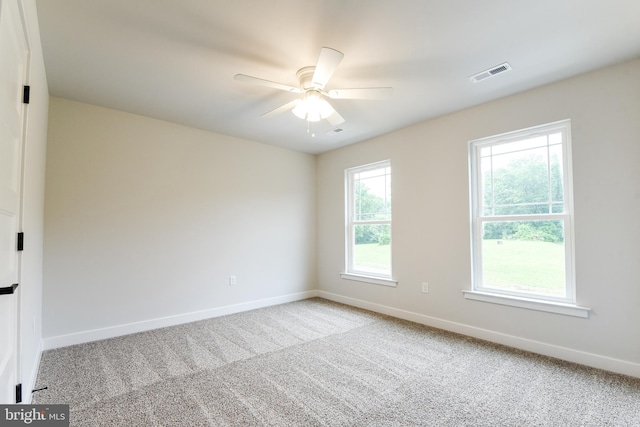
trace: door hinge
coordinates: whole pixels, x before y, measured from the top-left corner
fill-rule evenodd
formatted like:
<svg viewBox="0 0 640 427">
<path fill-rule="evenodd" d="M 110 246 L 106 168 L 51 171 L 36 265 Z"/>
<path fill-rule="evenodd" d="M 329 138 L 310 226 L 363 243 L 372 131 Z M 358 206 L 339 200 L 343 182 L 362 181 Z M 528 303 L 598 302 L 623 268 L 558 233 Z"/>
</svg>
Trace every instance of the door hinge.
<svg viewBox="0 0 640 427">
<path fill-rule="evenodd" d="M 16 393 L 15 397 L 16 399 L 16 403 L 21 403 L 22 401 L 22 385 L 21 383 L 16 385 Z"/>
<path fill-rule="evenodd" d="M 23 251 L 24 249 L 24 232 L 21 232 L 17 233 L 17 251 Z"/>
<path fill-rule="evenodd" d="M 24 85 L 23 88 L 23 103 L 25 104 L 29 104 L 30 92 L 30 86 L 28 85 Z"/>
</svg>

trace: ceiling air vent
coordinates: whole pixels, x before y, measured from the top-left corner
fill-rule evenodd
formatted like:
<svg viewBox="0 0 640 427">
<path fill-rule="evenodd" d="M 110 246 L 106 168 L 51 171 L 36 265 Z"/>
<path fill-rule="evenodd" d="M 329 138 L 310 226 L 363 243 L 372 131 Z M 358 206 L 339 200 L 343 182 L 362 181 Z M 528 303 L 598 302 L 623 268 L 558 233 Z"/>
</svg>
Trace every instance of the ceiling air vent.
<svg viewBox="0 0 640 427">
<path fill-rule="evenodd" d="M 326 133 L 329 134 L 334 134 L 339 133 L 345 130 L 341 128 L 337 128 L 332 130 L 331 130 Z"/>
<path fill-rule="evenodd" d="M 476 74 L 468 78 L 474 83 L 477 83 L 481 81 L 489 78 L 501 73 L 511 70 L 511 66 L 507 62 Z"/>
</svg>

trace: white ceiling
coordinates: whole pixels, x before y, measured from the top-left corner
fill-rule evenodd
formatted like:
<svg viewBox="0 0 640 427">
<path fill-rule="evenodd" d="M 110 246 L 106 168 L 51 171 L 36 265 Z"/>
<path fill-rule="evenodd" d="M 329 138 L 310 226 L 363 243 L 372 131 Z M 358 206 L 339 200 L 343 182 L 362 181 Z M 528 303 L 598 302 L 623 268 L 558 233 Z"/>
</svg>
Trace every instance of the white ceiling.
<svg viewBox="0 0 640 427">
<path fill-rule="evenodd" d="M 435 117 L 621 61 L 640 57 L 640 0 L 184 0 L 36 0 L 50 94 L 309 153 L 318 153 L 354 143 Z M 242 73 L 297 87 L 296 72 L 299 68 L 315 64 L 322 46 L 333 47 L 346 55 L 326 88 L 393 86 L 394 92 L 391 100 L 330 100 L 347 122 L 338 126 L 345 131 L 327 134 L 334 128 L 325 121 L 315 124 L 315 137 L 308 136 L 306 122 L 287 112 L 270 119 L 259 116 L 294 99 L 295 94 L 233 80 L 235 74 Z M 467 77 L 507 61 L 513 70 L 473 85 Z"/>
</svg>

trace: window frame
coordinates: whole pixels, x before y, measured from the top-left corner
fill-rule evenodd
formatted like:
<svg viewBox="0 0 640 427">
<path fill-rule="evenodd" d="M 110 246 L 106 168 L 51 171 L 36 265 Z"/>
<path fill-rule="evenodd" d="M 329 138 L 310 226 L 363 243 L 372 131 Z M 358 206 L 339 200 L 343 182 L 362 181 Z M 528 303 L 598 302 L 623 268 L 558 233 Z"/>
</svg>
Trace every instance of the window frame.
<svg viewBox="0 0 640 427">
<path fill-rule="evenodd" d="M 357 220 L 355 217 L 355 200 L 354 193 L 355 182 L 354 178 L 356 174 L 373 170 L 385 168 L 390 168 L 389 177 L 390 180 L 392 175 L 391 167 L 391 159 L 385 160 L 354 167 L 345 169 L 345 269 L 341 276 L 342 278 L 381 285 L 396 287 L 398 282 L 393 279 L 393 251 L 392 212 L 387 220 Z M 389 245 L 390 257 L 390 266 L 388 274 L 378 273 L 357 269 L 354 264 L 355 228 L 358 225 L 388 225 L 390 229 L 390 241 Z M 390 189 L 391 203 L 393 199 L 392 192 Z"/>
<path fill-rule="evenodd" d="M 469 141 L 470 200 L 471 214 L 472 293 L 477 295 L 464 295 L 468 298 L 491 302 L 504 303 L 495 301 L 495 297 L 503 297 L 515 302 L 509 305 L 523 306 L 527 308 L 540 309 L 540 302 L 549 304 L 575 306 L 576 300 L 573 211 L 572 163 L 571 158 L 571 123 L 569 119 Z M 498 145 L 532 138 L 538 136 L 549 135 L 558 132 L 562 133 L 561 151 L 562 155 L 563 213 L 492 215 L 482 215 L 483 180 L 481 174 L 481 161 L 480 150 L 485 147 Z M 527 292 L 483 286 L 482 256 L 483 228 L 484 223 L 507 221 L 535 221 L 537 220 L 559 220 L 563 222 L 564 230 L 565 297 L 558 297 Z M 528 307 L 522 301 L 536 301 L 536 306 Z M 553 205 L 553 199 L 546 202 Z"/>
</svg>

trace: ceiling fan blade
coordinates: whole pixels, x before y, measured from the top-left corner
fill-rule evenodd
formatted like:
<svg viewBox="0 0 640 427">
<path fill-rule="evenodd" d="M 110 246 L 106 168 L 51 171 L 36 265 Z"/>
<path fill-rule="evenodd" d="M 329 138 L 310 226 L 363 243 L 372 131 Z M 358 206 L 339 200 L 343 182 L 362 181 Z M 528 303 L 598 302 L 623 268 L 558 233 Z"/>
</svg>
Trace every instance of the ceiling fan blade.
<svg viewBox="0 0 640 427">
<path fill-rule="evenodd" d="M 328 118 L 327 116 L 327 120 L 332 126 L 336 126 L 340 124 L 345 122 L 345 120 L 334 108 L 334 112 Z"/>
<path fill-rule="evenodd" d="M 312 84 L 319 89 L 323 89 L 326 85 L 343 58 L 344 54 L 334 49 L 323 47 L 321 50 L 319 58 L 315 67 L 315 70 L 312 79 Z"/>
<path fill-rule="evenodd" d="M 334 99 L 386 99 L 390 98 L 393 92 L 393 88 L 389 87 L 377 87 L 375 88 L 365 88 L 343 89 L 336 89 L 328 91 L 326 94 L 329 98 Z"/>
<path fill-rule="evenodd" d="M 275 109 L 265 113 L 260 116 L 262 117 L 272 117 L 295 107 L 299 100 L 296 99 Z"/>
<path fill-rule="evenodd" d="M 291 86 L 267 80 L 255 77 L 242 74 L 235 74 L 234 79 L 239 81 L 256 84 L 264 86 L 278 89 L 294 93 L 301 93 L 302 89 Z"/>
</svg>

